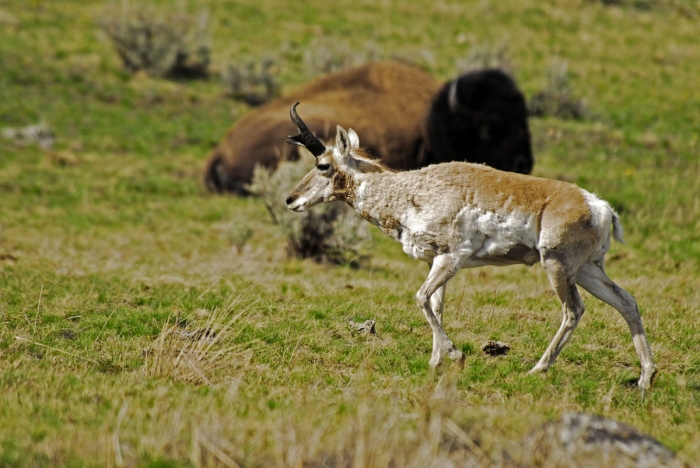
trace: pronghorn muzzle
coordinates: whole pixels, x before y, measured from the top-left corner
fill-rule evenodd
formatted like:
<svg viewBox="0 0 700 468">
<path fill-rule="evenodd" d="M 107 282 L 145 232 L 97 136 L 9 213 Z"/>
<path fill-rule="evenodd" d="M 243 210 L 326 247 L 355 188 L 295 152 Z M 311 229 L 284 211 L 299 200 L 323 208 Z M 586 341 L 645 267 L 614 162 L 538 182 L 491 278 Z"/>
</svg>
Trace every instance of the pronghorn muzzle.
<svg viewBox="0 0 700 468">
<path fill-rule="evenodd" d="M 296 108 L 299 102 L 295 102 L 290 109 L 290 115 L 293 122 L 301 133 L 294 136 L 289 136 L 285 142 L 307 148 L 315 157 L 318 157 L 326 151 L 326 147 L 307 127 L 303 121 L 296 112 Z"/>
</svg>

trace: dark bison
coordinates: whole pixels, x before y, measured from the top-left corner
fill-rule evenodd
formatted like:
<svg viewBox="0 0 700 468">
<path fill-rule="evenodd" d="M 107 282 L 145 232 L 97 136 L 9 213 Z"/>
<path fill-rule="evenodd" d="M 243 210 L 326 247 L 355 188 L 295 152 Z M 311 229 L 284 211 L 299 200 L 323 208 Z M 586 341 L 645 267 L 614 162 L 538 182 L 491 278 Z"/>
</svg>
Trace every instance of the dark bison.
<svg viewBox="0 0 700 468">
<path fill-rule="evenodd" d="M 210 191 L 245 194 L 256 164 L 273 170 L 282 159 L 296 157 L 296 152 L 285 143 L 286 138 L 297 131 L 287 116 L 291 104 L 301 101 L 307 127 L 322 140 L 334 139 L 336 125 L 353 128 L 361 135 L 364 147 L 386 165 L 396 170 L 408 170 L 439 162 L 458 160 L 485 163 L 502 170 L 529 173 L 533 165 L 524 98 L 511 78 L 497 70 L 486 70 L 466 74 L 443 86 L 429 74 L 417 67 L 397 62 L 378 62 L 326 75 L 314 80 L 288 95 L 270 102 L 252 111 L 237 122 L 210 155 L 204 174 L 205 184 Z"/>
<path fill-rule="evenodd" d="M 452 161 L 463 161 L 486 164 L 500 170 L 529 174 L 533 166 L 530 136 L 527 121 L 527 109 L 524 97 L 510 76 L 498 69 L 488 69 L 465 74 L 443 86 L 435 96 L 424 123 L 426 159 L 423 164 L 429 164 Z"/>
</svg>

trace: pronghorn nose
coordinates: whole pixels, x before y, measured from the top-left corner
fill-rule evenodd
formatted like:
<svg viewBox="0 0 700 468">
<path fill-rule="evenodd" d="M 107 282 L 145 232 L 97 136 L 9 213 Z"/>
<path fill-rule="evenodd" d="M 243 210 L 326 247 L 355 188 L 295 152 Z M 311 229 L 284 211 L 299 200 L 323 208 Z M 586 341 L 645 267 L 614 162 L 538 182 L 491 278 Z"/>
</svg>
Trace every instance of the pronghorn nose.
<svg viewBox="0 0 700 468">
<path fill-rule="evenodd" d="M 288 205 L 292 203 L 294 201 L 292 197 L 290 195 L 286 200 L 286 204 Z"/>
</svg>

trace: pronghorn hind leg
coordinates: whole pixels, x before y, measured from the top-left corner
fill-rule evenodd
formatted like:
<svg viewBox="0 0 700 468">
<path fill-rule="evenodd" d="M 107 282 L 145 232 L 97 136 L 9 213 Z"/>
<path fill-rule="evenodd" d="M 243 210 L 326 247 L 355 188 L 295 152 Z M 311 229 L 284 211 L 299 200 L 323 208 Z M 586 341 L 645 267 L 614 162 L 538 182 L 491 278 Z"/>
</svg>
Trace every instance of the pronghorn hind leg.
<svg viewBox="0 0 700 468">
<path fill-rule="evenodd" d="M 543 258 L 542 262 L 556 294 L 562 304 L 563 316 L 561 325 L 544 353 L 538 362 L 528 373 L 547 371 L 570 338 L 584 313 L 584 305 L 575 283 L 576 276 L 557 258 Z"/>
<path fill-rule="evenodd" d="M 430 297 L 430 305 L 434 315 L 439 325 L 442 326 L 442 316 L 444 309 L 444 296 L 446 288 L 446 283 L 445 283 L 435 291 Z M 438 339 L 438 335 L 433 332 L 433 336 L 432 353 L 434 354 L 440 345 Z"/>
<path fill-rule="evenodd" d="M 580 268 L 577 279 L 577 283 L 594 296 L 610 305 L 619 311 L 627 323 L 632 335 L 634 345 L 642 367 L 641 375 L 637 385 L 643 390 L 650 388 L 652 380 L 657 370 L 644 330 L 638 307 L 635 299 L 631 294 L 613 282 L 606 274 L 602 261 L 586 263 Z"/>
<path fill-rule="evenodd" d="M 442 255 L 434 259 L 427 279 L 416 294 L 416 301 L 430 325 L 433 335 L 433 349 L 429 363 L 432 368 L 439 366 L 446 354 L 452 360 L 463 362 L 464 354 L 457 350 L 452 341 L 448 338 L 441 325 L 442 310 L 444 306 L 444 295 L 446 283 L 458 271 L 457 260 L 447 255 Z"/>
</svg>

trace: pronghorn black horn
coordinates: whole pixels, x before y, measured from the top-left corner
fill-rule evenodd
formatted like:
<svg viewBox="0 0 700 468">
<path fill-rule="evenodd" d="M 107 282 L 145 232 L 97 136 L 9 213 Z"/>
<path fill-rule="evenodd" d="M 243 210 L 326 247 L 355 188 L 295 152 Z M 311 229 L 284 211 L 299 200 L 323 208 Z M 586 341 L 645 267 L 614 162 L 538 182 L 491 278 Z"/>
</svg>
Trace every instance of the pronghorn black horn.
<svg viewBox="0 0 700 468">
<path fill-rule="evenodd" d="M 290 136 L 286 141 L 287 143 L 302 146 L 306 148 L 316 157 L 318 157 L 326 151 L 326 147 L 307 127 L 303 121 L 296 112 L 296 108 L 299 102 L 295 102 L 290 109 L 290 115 L 292 120 L 300 132 L 298 135 Z"/>
</svg>

